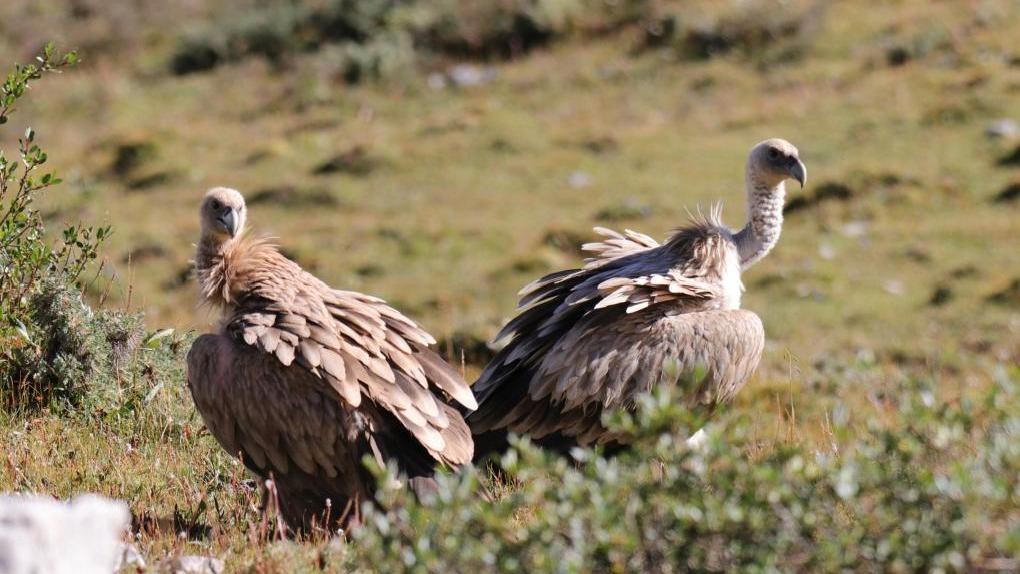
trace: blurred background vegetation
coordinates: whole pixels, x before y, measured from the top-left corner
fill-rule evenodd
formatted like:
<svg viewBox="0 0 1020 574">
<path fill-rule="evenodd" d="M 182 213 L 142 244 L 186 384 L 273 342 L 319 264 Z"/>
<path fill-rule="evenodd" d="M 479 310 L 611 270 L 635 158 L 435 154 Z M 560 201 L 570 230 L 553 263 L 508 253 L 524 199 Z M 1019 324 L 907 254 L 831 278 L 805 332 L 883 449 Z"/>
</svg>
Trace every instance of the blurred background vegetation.
<svg viewBox="0 0 1020 574">
<path fill-rule="evenodd" d="M 197 548 L 234 555 L 240 565 L 290 564 L 294 552 L 314 563 L 325 547 L 256 551 L 242 548 L 260 525 L 252 487 L 202 430 L 183 385 L 180 360 L 192 333 L 211 329 L 215 318 L 197 306 L 189 262 L 197 232 L 197 202 L 207 187 L 227 184 L 247 194 L 255 232 L 277 236 L 285 253 L 331 284 L 384 297 L 438 336 L 444 354 L 472 376 L 491 353 L 485 343 L 512 313 L 517 289 L 540 274 L 579 263 L 592 226 L 631 227 L 660 238 L 687 219 L 686 210 L 721 200 L 730 226 L 744 223 L 743 162 L 752 143 L 775 135 L 793 141 L 809 169 L 808 187 L 790 194 L 784 233 L 777 250 L 745 275 L 744 306 L 762 315 L 769 340 L 763 365 L 719 431 L 735 444 L 720 460 L 775 471 L 761 482 L 732 487 L 762 494 L 761 485 L 793 483 L 786 447 L 813 460 L 816 452 L 898 453 L 896 442 L 875 448 L 875 435 L 916 422 L 923 430 L 902 436 L 914 465 L 887 464 L 860 492 L 873 494 L 915 480 L 933 489 L 902 493 L 905 505 L 922 491 L 942 505 L 938 472 L 987 464 L 991 476 L 1013 468 L 1014 482 L 986 490 L 959 525 L 981 543 L 950 535 L 948 545 L 917 552 L 937 562 L 902 562 L 900 570 L 985 564 L 1017 546 L 1016 451 L 985 445 L 1017 438 L 1015 378 L 1020 357 L 1020 75 L 1020 3 L 1013 0 L 859 2 L 819 0 L 420 0 L 196 1 L 6 0 L 0 10 L 0 65 L 31 61 L 48 39 L 80 53 L 75 70 L 37 82 L 0 130 L 0 147 L 12 158 L 30 125 L 61 182 L 32 201 L 56 251 L 67 243 L 88 268 L 7 308 L 1 339 L 5 391 L 8 464 L 0 470 L 0 487 L 65 495 L 82 490 L 101 491 L 131 501 L 146 552 L 156 556 Z M 876 540 L 896 522 L 853 522 L 853 503 L 834 490 L 818 495 L 818 512 L 839 512 Z M 756 553 L 734 550 L 686 562 L 690 567 L 726 567 Z M 655 568 L 605 557 L 594 547 L 578 554 L 607 569 Z M 779 556 L 814 539 L 800 531 L 760 556 Z M 740 520 L 703 535 L 714 540 L 750 529 Z M 405 551 L 401 541 L 385 538 L 365 554 Z M 925 442 L 947 424 L 956 449 Z M 783 569 L 831 567 L 838 562 L 783 562 Z M 850 457 L 816 472 L 836 481 Z M 968 412 L 966 426 L 957 423 L 968 402 L 1000 405 Z M 522 513 L 506 508 L 482 520 L 489 524 Z M 538 465 L 547 475 L 567 479 L 549 462 Z M 925 396 L 942 411 L 922 417 Z M 519 504 L 542 505 L 525 489 Z M 461 541 L 478 531 L 441 533 Z"/>
</svg>

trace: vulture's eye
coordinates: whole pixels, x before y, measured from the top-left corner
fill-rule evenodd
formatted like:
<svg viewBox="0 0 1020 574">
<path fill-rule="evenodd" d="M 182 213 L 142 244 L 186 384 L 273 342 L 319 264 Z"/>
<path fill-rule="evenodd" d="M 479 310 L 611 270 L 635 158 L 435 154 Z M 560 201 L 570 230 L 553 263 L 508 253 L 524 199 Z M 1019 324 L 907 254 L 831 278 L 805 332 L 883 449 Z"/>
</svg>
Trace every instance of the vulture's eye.
<svg viewBox="0 0 1020 574">
<path fill-rule="evenodd" d="M 769 148 L 767 154 L 769 159 L 774 160 L 775 160 L 779 159 L 780 155 L 781 155 L 779 150 L 778 149 L 773 147 L 774 148 Z"/>
<path fill-rule="evenodd" d="M 212 199 L 211 205 L 212 209 L 216 210 L 218 211 L 222 206 L 222 205 L 219 201 L 214 199 L 213 201 Z"/>
</svg>

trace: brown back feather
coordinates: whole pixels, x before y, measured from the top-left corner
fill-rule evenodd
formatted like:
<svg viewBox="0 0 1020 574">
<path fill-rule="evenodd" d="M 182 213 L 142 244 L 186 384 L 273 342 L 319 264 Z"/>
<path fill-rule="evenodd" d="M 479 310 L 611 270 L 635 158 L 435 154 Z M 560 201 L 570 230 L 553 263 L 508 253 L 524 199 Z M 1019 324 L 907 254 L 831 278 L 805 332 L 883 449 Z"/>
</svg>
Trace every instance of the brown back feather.
<svg viewBox="0 0 1020 574">
<path fill-rule="evenodd" d="M 472 393 L 456 372 L 426 347 L 435 340 L 415 323 L 376 298 L 353 292 L 334 290 L 282 255 L 270 241 L 241 239 L 211 267 L 199 270 L 199 279 L 204 297 L 225 307 L 225 332 L 237 341 L 275 356 L 281 368 L 304 368 L 334 389 L 349 408 L 358 408 L 365 396 L 393 414 L 438 461 L 457 466 L 471 460 L 472 444 L 461 416 L 451 416 L 445 405 L 455 400 L 470 409 L 476 405 Z"/>
<path fill-rule="evenodd" d="M 636 393 L 647 391 L 661 372 L 663 360 L 671 356 L 691 362 L 716 349 L 728 337 L 687 332 L 695 323 L 680 323 L 678 327 L 666 327 L 666 316 L 681 314 L 698 315 L 722 306 L 722 280 L 735 249 L 729 230 L 720 224 L 718 207 L 707 216 L 695 217 L 690 225 L 674 233 L 664 245 L 630 230 L 623 234 L 596 228 L 607 240 L 583 246 L 595 254 L 582 268 L 552 273 L 530 284 L 521 291 L 521 312 L 505 326 L 496 339 L 509 341 L 487 366 L 473 387 L 481 407 L 467 418 L 475 434 L 501 429 L 542 437 L 556 433 L 592 440 L 605 438 L 598 418 L 603 408 L 631 405 Z M 757 363 L 755 318 L 747 329 L 747 367 L 718 384 L 730 385 L 735 377 L 741 385 Z M 644 348 L 657 348 L 658 354 L 642 354 Z"/>
</svg>

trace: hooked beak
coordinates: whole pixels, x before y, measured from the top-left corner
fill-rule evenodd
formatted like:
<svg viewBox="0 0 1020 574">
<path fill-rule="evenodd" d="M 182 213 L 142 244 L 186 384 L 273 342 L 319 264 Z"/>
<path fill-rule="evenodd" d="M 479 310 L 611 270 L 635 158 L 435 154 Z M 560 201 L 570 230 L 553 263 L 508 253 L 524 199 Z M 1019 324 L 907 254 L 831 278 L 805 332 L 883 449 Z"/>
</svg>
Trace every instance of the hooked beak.
<svg viewBox="0 0 1020 574">
<path fill-rule="evenodd" d="M 803 189 L 807 179 L 807 173 L 806 166 L 798 159 L 794 159 L 788 167 L 788 173 L 793 179 L 797 180 Z"/>
<path fill-rule="evenodd" d="M 237 227 L 239 220 L 235 210 L 231 208 L 218 215 L 216 219 L 218 225 L 227 233 L 232 237 L 236 236 L 238 231 Z"/>
</svg>

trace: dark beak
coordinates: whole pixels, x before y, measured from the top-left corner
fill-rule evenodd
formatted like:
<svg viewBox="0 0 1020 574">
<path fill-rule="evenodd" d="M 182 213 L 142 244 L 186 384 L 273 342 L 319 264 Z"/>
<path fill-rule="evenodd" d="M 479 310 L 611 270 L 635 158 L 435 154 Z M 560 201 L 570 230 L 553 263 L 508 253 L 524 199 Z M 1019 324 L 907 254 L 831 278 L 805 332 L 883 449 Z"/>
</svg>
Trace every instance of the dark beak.
<svg viewBox="0 0 1020 574">
<path fill-rule="evenodd" d="M 807 171 L 805 166 L 798 158 L 793 158 L 788 167 L 788 172 L 791 177 L 799 182 L 802 189 L 806 183 L 807 177 Z"/>
<path fill-rule="evenodd" d="M 232 237 L 236 236 L 237 232 L 237 225 L 239 220 L 234 210 L 235 209 L 227 209 L 216 218 L 217 223 L 222 227 L 222 229 Z"/>
</svg>

